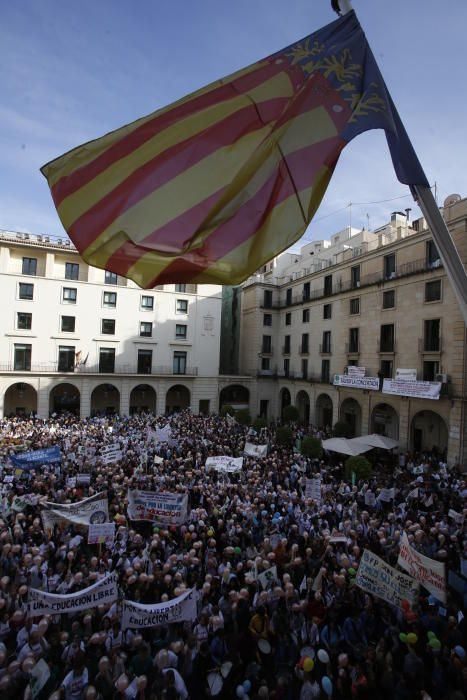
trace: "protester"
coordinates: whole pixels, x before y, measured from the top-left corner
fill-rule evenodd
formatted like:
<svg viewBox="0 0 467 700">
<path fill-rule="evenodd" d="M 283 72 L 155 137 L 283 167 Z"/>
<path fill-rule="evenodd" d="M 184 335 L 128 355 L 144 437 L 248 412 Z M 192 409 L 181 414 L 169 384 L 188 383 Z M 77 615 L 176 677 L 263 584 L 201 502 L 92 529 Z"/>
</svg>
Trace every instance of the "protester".
<svg viewBox="0 0 467 700">
<path fill-rule="evenodd" d="M 457 467 L 449 468 L 439 454 L 400 454 L 393 467 L 376 452 L 369 453 L 375 469 L 366 480 L 345 479 L 343 465 L 333 454 L 310 460 L 294 449 L 307 434 L 324 437 L 327 431 L 293 426 L 292 445 L 280 445 L 276 423 L 257 431 L 245 427 L 229 416 L 196 416 L 187 411 L 164 418 L 142 413 L 125 419 L 107 415 L 81 421 L 70 415 L 54 415 L 48 420 L 14 417 L 0 421 L 0 456 L 2 488 L 0 531 L 0 687 L 3 698 L 82 699 L 136 698 L 140 700 L 223 698 L 291 700 L 295 698 L 417 698 L 460 700 L 467 697 L 467 663 L 462 590 L 439 580 L 441 599 L 418 584 L 398 562 L 407 535 L 408 552 L 418 552 L 464 580 L 467 545 L 465 526 L 467 483 Z M 400 586 L 406 585 L 407 599 L 389 602 L 386 592 L 370 590 L 361 577 L 369 557 L 399 571 Z M 146 492 L 166 496 L 165 507 L 138 520 Z M 95 525 L 115 524 L 108 542 L 87 543 Z M 65 609 L 42 612 L 40 607 L 58 600 Z M 181 519 L 169 523 L 167 514 L 175 503 Z M 309 497 L 310 479 L 319 479 L 314 500 Z M 86 604 L 89 586 L 96 592 L 96 604 Z M 244 455 L 246 441 L 256 446 L 256 454 Z M 207 458 L 221 456 L 213 468 L 205 468 Z M 179 622 L 167 623 L 168 615 L 179 615 Z"/>
</svg>

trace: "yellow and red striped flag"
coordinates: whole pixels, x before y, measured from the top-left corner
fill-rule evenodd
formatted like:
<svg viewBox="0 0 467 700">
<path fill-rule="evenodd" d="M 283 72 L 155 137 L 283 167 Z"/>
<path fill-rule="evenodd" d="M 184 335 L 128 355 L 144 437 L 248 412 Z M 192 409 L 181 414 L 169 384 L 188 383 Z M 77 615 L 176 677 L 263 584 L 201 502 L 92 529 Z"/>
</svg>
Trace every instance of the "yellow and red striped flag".
<svg viewBox="0 0 467 700">
<path fill-rule="evenodd" d="M 408 184 L 428 184 L 398 116 L 356 16 L 353 11 L 306 38 L 226 78 L 216 82 L 148 116 L 71 151 L 43 167 L 61 222 L 87 263 L 129 277 L 144 289 L 169 282 L 239 283 L 282 250 L 292 245 L 304 232 L 321 201 L 343 147 L 357 134 L 372 128 L 385 128 L 398 178 Z"/>
</svg>

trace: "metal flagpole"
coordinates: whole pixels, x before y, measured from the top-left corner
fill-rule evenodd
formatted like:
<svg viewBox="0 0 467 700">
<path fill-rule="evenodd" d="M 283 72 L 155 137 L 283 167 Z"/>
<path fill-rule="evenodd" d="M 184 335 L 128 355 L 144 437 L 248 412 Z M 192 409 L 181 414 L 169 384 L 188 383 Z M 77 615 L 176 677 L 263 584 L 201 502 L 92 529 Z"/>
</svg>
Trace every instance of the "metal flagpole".
<svg viewBox="0 0 467 700">
<path fill-rule="evenodd" d="M 415 201 L 420 208 L 427 222 L 449 280 L 459 305 L 466 327 L 467 325 L 467 274 L 456 247 L 432 193 L 430 188 L 422 185 L 415 185 L 410 187 Z M 353 9 L 350 0 L 332 0 L 332 7 L 338 14 L 345 15 Z"/>
</svg>

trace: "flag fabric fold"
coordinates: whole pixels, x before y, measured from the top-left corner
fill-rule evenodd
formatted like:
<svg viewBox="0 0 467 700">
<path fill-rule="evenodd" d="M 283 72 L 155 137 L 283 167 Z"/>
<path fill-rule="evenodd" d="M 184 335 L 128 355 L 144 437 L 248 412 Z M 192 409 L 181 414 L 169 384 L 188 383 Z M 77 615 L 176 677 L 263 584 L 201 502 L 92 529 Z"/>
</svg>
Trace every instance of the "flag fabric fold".
<svg viewBox="0 0 467 700">
<path fill-rule="evenodd" d="M 62 223 L 84 259 L 92 265 L 126 276 L 145 288 L 172 282 L 236 284 L 300 238 L 321 202 L 341 152 L 348 142 L 367 129 L 384 128 L 398 179 L 409 186 L 428 184 L 354 12 L 350 13 L 288 47 L 135 122 L 70 151 L 42 168 Z"/>
</svg>

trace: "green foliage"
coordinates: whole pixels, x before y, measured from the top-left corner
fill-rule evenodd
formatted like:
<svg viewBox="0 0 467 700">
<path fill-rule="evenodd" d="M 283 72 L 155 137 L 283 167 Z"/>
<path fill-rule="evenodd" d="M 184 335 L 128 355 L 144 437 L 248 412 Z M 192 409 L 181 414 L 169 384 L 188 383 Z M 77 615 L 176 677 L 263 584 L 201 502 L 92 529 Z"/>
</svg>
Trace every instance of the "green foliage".
<svg viewBox="0 0 467 700">
<path fill-rule="evenodd" d="M 301 447 L 301 454 L 307 457 L 311 458 L 315 458 L 319 459 L 322 455 L 323 451 L 321 441 L 320 439 L 312 436 L 307 436 L 302 440 Z"/>
<path fill-rule="evenodd" d="M 252 427 L 258 432 L 262 429 L 267 427 L 268 424 L 266 419 L 260 416 L 258 416 L 253 422 Z"/>
<path fill-rule="evenodd" d="M 299 417 L 299 411 L 296 406 L 292 405 L 287 405 L 283 410 L 282 415 L 282 419 L 285 423 L 289 423 L 298 421 Z"/>
<path fill-rule="evenodd" d="M 356 476 L 357 481 L 361 479 L 366 479 L 371 477 L 373 469 L 371 463 L 364 457 L 359 455 L 357 456 L 352 456 L 347 459 L 345 463 L 345 474 L 347 479 L 351 479 L 352 472 L 354 472 Z"/>
<path fill-rule="evenodd" d="M 335 423 L 332 433 L 334 437 L 340 437 L 349 438 L 351 434 L 351 430 L 350 426 L 346 423 L 342 421 L 339 421 Z"/>
<path fill-rule="evenodd" d="M 276 431 L 276 442 L 281 445 L 289 445 L 292 443 L 293 435 L 291 428 L 287 426 L 279 426 Z"/>
<path fill-rule="evenodd" d="M 242 425 L 250 425 L 251 423 L 251 416 L 248 410 L 249 409 L 240 409 L 235 413 L 235 417 L 238 423 Z"/>
<path fill-rule="evenodd" d="M 220 415 L 225 417 L 228 414 L 233 417 L 235 416 L 235 410 L 231 405 L 225 404 L 221 407 L 220 411 Z"/>
</svg>

